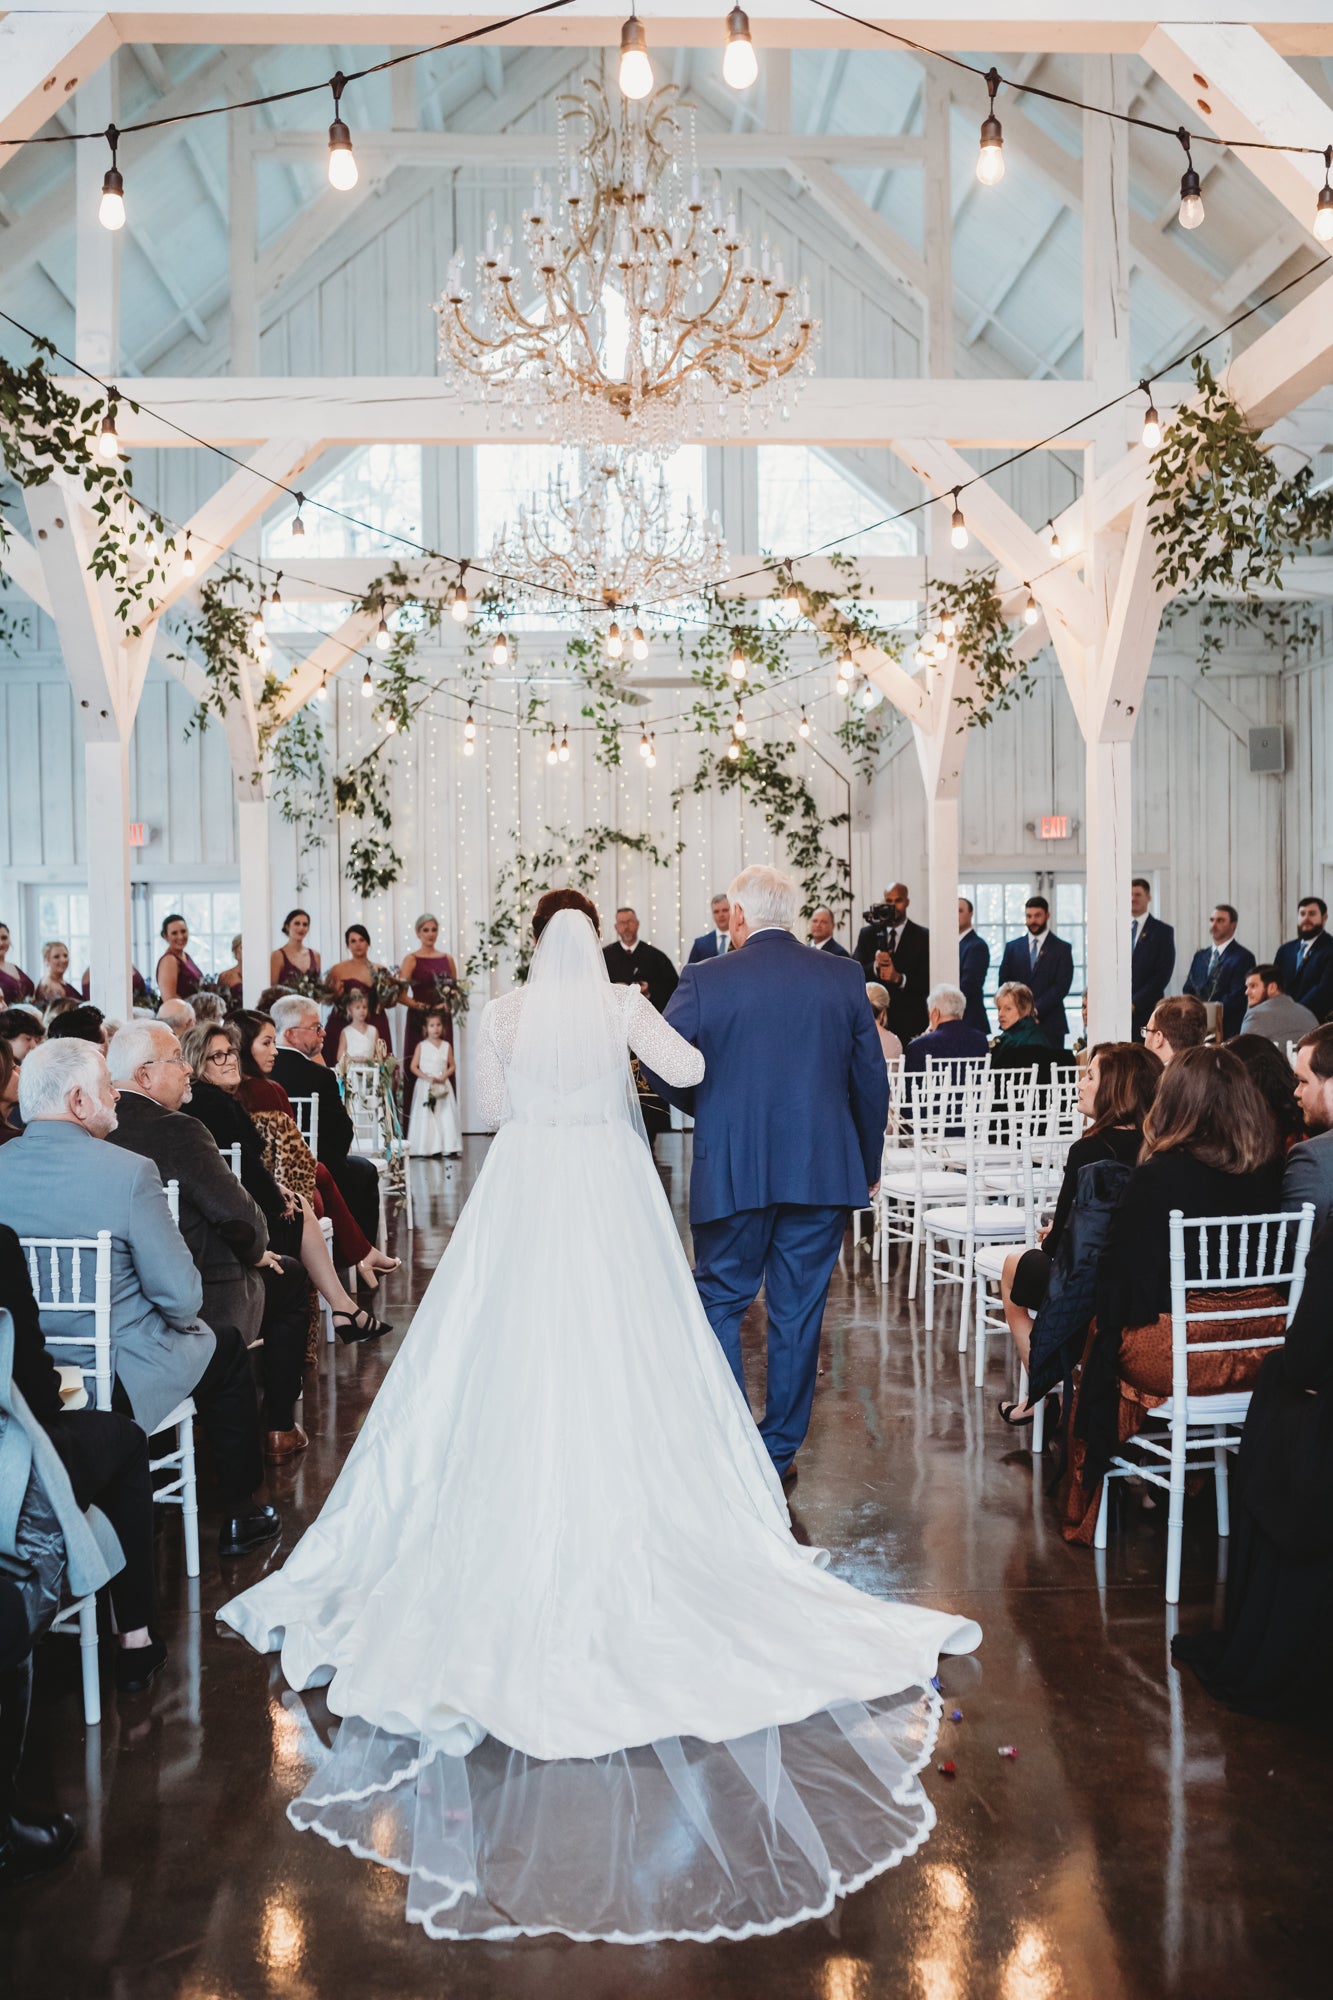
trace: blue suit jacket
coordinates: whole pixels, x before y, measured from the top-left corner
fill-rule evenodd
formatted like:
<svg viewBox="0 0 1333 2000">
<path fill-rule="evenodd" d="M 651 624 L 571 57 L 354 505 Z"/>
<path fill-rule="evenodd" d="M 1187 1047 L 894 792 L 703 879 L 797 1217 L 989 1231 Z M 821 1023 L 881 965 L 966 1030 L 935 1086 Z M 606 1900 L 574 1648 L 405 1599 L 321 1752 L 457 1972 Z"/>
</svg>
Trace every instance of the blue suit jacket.
<svg viewBox="0 0 1333 2000">
<path fill-rule="evenodd" d="M 943 1021 L 940 1027 L 914 1039 L 907 1047 L 904 1060 L 904 1073 L 925 1072 L 929 1059 L 984 1058 L 989 1050 L 986 1034 L 964 1021 Z"/>
<path fill-rule="evenodd" d="M 1073 984 L 1073 958 L 1071 946 L 1048 929 L 1035 969 L 1031 965 L 1029 934 L 1006 943 L 999 974 L 999 985 L 1014 982 L 1023 984 L 1032 991 L 1039 1024 L 1051 1047 L 1064 1048 L 1067 1036 L 1064 1002 Z"/>
<path fill-rule="evenodd" d="M 735 947 L 729 947 L 726 954 L 719 953 L 717 943 L 717 930 L 711 930 L 693 940 L 687 963 L 693 964 L 723 956 L 730 955 L 730 950 Z"/>
<path fill-rule="evenodd" d="M 1154 1008 L 1164 996 L 1174 970 L 1176 951 L 1173 929 L 1150 914 L 1142 920 L 1137 942 L 1133 947 L 1131 961 L 1132 1026 L 1135 1039 L 1141 1037 Z"/>
<path fill-rule="evenodd" d="M 1257 962 L 1254 954 L 1233 937 L 1221 953 L 1216 978 L 1210 980 L 1211 946 L 1205 947 L 1194 954 L 1183 988 L 1184 993 L 1205 1001 L 1216 1001 L 1222 1005 L 1224 1040 L 1238 1034 L 1248 1005 L 1245 993 L 1245 981 Z"/>
<path fill-rule="evenodd" d="M 1333 937 L 1324 931 L 1312 941 L 1303 963 L 1299 962 L 1300 940 L 1290 940 L 1279 948 L 1274 962 L 1280 973 L 1284 974 L 1286 990 L 1292 998 L 1312 1011 L 1321 1024 L 1333 1008 Z"/>
<path fill-rule="evenodd" d="M 990 1025 L 983 998 L 984 985 L 990 962 L 990 946 L 974 931 L 970 931 L 960 939 L 959 952 L 960 961 L 959 982 L 967 1003 L 963 1019 L 966 1025 L 989 1037 Z"/>
<path fill-rule="evenodd" d="M 828 955 L 836 957 L 850 958 L 852 955 L 836 938 L 831 936 L 820 945 L 812 948 L 818 949 Z"/>
<path fill-rule="evenodd" d="M 696 1224 L 780 1203 L 849 1208 L 864 1206 L 868 1188 L 879 1179 L 889 1095 L 887 1073 L 861 967 L 855 961 L 809 949 L 788 932 L 767 929 L 719 959 L 686 967 L 664 1018 L 706 1057 L 705 1079 L 691 1091 L 674 1090 L 654 1079 L 662 1093 L 695 1116 L 690 1218 Z"/>
</svg>

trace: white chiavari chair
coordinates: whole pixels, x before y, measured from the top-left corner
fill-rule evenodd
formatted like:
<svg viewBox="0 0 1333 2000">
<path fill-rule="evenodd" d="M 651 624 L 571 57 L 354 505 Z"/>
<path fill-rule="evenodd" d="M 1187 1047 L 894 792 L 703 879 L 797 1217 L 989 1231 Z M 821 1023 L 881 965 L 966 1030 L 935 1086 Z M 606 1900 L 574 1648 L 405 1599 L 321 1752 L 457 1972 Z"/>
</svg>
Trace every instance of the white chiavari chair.
<svg viewBox="0 0 1333 2000">
<path fill-rule="evenodd" d="M 920 1264 L 924 1215 L 932 1205 L 957 1202 L 963 1181 L 948 1151 L 956 1134 L 962 1131 L 965 1105 L 988 1066 L 982 1059 L 962 1063 L 942 1062 L 904 1077 L 899 1123 L 900 1135 L 911 1141 L 907 1159 L 882 1176 L 880 1198 L 881 1272 L 887 1277 L 888 1251 L 893 1242 L 910 1246 L 909 1296 L 915 1295 Z"/>
<path fill-rule="evenodd" d="M 1229 1536 L 1228 1454 L 1238 1449 L 1251 1394 L 1249 1388 L 1202 1393 L 1191 1389 L 1190 1368 L 1202 1355 L 1281 1346 L 1300 1300 L 1314 1216 L 1312 1203 L 1295 1212 L 1275 1212 L 1251 1217 L 1187 1218 L 1177 1209 L 1170 1214 L 1170 1267 L 1172 1339 L 1172 1394 L 1152 1412 L 1131 1445 L 1143 1458 L 1115 1455 L 1103 1483 L 1094 1540 L 1096 1549 L 1107 1547 L 1110 1480 L 1135 1476 L 1168 1492 L 1169 1500 L 1165 1598 L 1169 1605 L 1179 1601 L 1185 1487 L 1190 1472 L 1211 1471 L 1214 1475 L 1219 1538 Z M 1228 1307 L 1227 1294 L 1259 1286 L 1286 1290 L 1285 1305 L 1273 1308 L 1285 1319 L 1282 1333 L 1226 1339 L 1228 1324 L 1256 1319 L 1254 1306 Z M 1191 1328 L 1221 1337 L 1190 1339 Z"/>
<path fill-rule="evenodd" d="M 1029 1227 L 1025 1202 L 992 1198 L 986 1188 L 986 1171 L 995 1169 L 997 1145 L 1006 1160 L 1011 1152 L 1026 1155 L 1024 1137 L 1029 1126 L 1035 1086 L 1016 1092 L 1006 1086 L 996 1093 L 996 1073 L 988 1070 L 976 1085 L 964 1087 L 961 1128 L 956 1120 L 940 1139 L 953 1166 L 960 1166 L 953 1200 L 929 1205 L 922 1218 L 925 1271 L 925 1326 L 933 1329 L 936 1286 L 942 1283 L 960 1283 L 959 1352 L 966 1351 L 973 1300 L 975 1254 L 979 1244 L 1022 1243 Z M 991 1137 L 996 1128 L 1004 1133 L 1001 1141 Z"/>
<path fill-rule="evenodd" d="M 296 1095 L 289 1098 L 298 1129 L 312 1155 L 318 1158 L 319 1100 L 317 1095 L 312 1094 L 307 1096 Z"/>
</svg>

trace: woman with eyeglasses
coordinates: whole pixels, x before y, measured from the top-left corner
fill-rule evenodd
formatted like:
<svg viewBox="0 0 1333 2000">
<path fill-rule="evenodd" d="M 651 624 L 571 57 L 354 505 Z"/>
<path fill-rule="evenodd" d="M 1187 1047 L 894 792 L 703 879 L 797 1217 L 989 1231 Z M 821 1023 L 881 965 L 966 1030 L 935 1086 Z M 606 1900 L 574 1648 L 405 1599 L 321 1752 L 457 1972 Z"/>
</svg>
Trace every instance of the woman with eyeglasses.
<svg viewBox="0 0 1333 2000">
<path fill-rule="evenodd" d="M 242 1078 L 239 1037 L 232 1026 L 206 1025 L 187 1031 L 180 1046 L 194 1078 L 192 1097 L 182 1108 L 205 1124 L 222 1151 L 240 1143 L 241 1181 L 266 1216 L 271 1246 L 278 1253 L 299 1257 L 313 1283 L 332 1310 L 335 1327 L 346 1342 L 368 1340 L 392 1328 L 361 1307 L 340 1283 L 311 1200 L 275 1178 L 267 1163 L 265 1137 L 240 1100 Z"/>
</svg>

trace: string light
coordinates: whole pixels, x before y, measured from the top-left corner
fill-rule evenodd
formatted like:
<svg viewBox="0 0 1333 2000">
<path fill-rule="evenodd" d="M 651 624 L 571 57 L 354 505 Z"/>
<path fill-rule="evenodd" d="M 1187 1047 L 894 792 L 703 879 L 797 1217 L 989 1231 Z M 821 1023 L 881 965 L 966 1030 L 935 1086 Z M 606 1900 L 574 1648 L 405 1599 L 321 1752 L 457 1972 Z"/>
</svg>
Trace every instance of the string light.
<svg viewBox="0 0 1333 2000">
<path fill-rule="evenodd" d="M 1325 182 L 1318 194 L 1313 229 L 1314 236 L 1321 242 L 1333 241 L 1333 187 L 1330 183 L 1330 176 L 1333 172 L 1333 144 L 1325 151 Z"/>
<path fill-rule="evenodd" d="M 291 533 L 294 538 L 305 539 L 306 531 L 302 515 L 305 496 L 298 493 L 296 497 L 297 501 L 297 511 L 292 524 Z"/>
<path fill-rule="evenodd" d="M 315 689 L 313 698 L 322 704 L 326 704 L 329 696 L 329 691 L 327 683 L 327 675 L 321 679 L 319 686 Z"/>
<path fill-rule="evenodd" d="M 837 684 L 837 692 L 843 699 L 850 700 L 855 690 L 856 682 L 855 676 L 846 679 L 840 678 Z"/>
<path fill-rule="evenodd" d="M 640 757 L 645 760 L 649 757 L 652 748 L 646 727 L 644 727 L 638 748 Z"/>
<path fill-rule="evenodd" d="M 392 644 L 392 636 L 385 616 L 382 608 L 375 635 L 375 643 L 377 650 L 383 653 L 388 651 Z"/>
<path fill-rule="evenodd" d="M 1178 131 L 1177 136 L 1185 152 L 1187 165 L 1180 182 L 1180 200 L 1178 219 L 1182 228 L 1191 230 L 1201 225 L 1205 217 L 1200 178 L 1194 167 L 1192 159 L 1190 135 L 1182 126 Z"/>
<path fill-rule="evenodd" d="M 801 738 L 808 740 L 811 735 L 811 724 L 805 706 L 802 705 L 798 727 L 798 733 Z"/>
<path fill-rule="evenodd" d="M 649 751 L 645 761 L 649 769 L 655 769 L 657 765 L 657 755 L 655 745 L 655 731 L 651 733 Z"/>
<path fill-rule="evenodd" d="M 373 697 L 374 691 L 374 683 L 368 666 L 361 683 L 361 693 L 364 698 L 369 699 Z"/>
<path fill-rule="evenodd" d="M 503 667 L 508 663 L 510 655 L 509 641 L 505 633 L 502 631 L 497 634 L 493 644 L 491 655 L 492 664 L 498 667 Z"/>
<path fill-rule="evenodd" d="M 195 575 L 197 567 L 188 531 L 182 559 L 182 570 L 185 577 L 190 578 Z"/>
<path fill-rule="evenodd" d="M 740 743 L 734 734 L 727 747 L 725 755 L 729 761 L 735 762 L 739 759 L 741 752 Z"/>
<path fill-rule="evenodd" d="M 649 644 L 641 626 L 636 623 L 631 636 L 631 649 L 634 660 L 641 663 L 647 659 L 649 654 Z"/>
<path fill-rule="evenodd" d="M 953 490 L 954 504 L 951 521 L 951 544 L 957 551 L 967 549 L 969 537 L 964 516 L 959 503 L 960 488 L 956 486 Z"/>
<path fill-rule="evenodd" d="M 264 602 L 262 591 L 251 620 L 251 639 L 255 645 L 261 644 L 265 637 Z"/>
<path fill-rule="evenodd" d="M 282 601 L 279 586 L 283 572 L 279 571 L 275 577 L 274 584 L 269 600 L 270 610 L 281 607 Z"/>
<path fill-rule="evenodd" d="M 618 624 L 614 619 L 607 630 L 606 639 L 606 650 L 609 657 L 613 660 L 619 660 L 623 654 L 623 637 Z"/>
<path fill-rule="evenodd" d="M 99 223 L 111 232 L 120 231 L 125 225 L 124 181 L 117 164 L 118 130 L 114 124 L 108 124 L 105 135 L 111 150 L 111 160 L 103 180 L 98 213 Z"/>
<path fill-rule="evenodd" d="M 1049 533 L 1049 546 L 1051 554 L 1058 559 L 1062 554 L 1062 546 L 1060 537 L 1052 518 L 1047 525 Z"/>
<path fill-rule="evenodd" d="M 733 736 L 739 740 L 744 740 L 748 732 L 748 726 L 739 702 L 733 724 Z"/>
<path fill-rule="evenodd" d="M 1039 607 L 1029 586 L 1023 612 L 1024 623 L 1030 627 L 1036 624 L 1040 616 Z"/>
<path fill-rule="evenodd" d="M 758 76 L 758 66 L 747 14 L 738 6 L 732 8 L 727 17 L 723 70 L 724 80 L 734 89 L 741 90 L 750 87 Z"/>
<path fill-rule="evenodd" d="M 564 724 L 558 756 L 561 763 L 566 764 L 570 761 L 571 753 L 568 736 L 568 726 Z"/>
<path fill-rule="evenodd" d="M 619 86 L 623 95 L 632 100 L 639 100 L 649 95 L 653 88 L 654 78 L 648 51 L 645 30 L 634 12 L 622 27 L 619 72 Z"/>
<path fill-rule="evenodd" d="M 399 726 L 398 715 L 391 711 L 385 718 L 384 726 L 386 734 L 392 734 L 397 733 Z"/>
<path fill-rule="evenodd" d="M 1144 415 L 1141 439 L 1143 446 L 1150 451 L 1156 451 L 1162 443 L 1163 433 L 1159 414 L 1152 401 L 1149 382 L 1145 381 L 1139 384 L 1147 400 L 1147 407 Z"/>
<path fill-rule="evenodd" d="M 550 739 L 546 755 L 547 766 L 555 766 L 559 760 L 559 754 L 556 739 L 554 726 L 552 724 Z"/>
<path fill-rule="evenodd" d="M 748 676 L 749 666 L 747 657 L 738 637 L 734 642 L 729 669 L 732 678 L 744 682 Z"/>
<path fill-rule="evenodd" d="M 338 192 L 348 192 L 356 186 L 359 177 L 349 129 L 341 114 L 341 96 L 348 80 L 340 70 L 331 81 L 334 103 L 334 117 L 329 128 L 328 182 Z"/>
<path fill-rule="evenodd" d="M 465 581 L 466 561 L 461 561 L 459 567 L 459 577 L 453 591 L 450 603 L 450 614 L 455 623 L 462 623 L 467 620 L 469 613 L 469 604 Z"/>
<path fill-rule="evenodd" d="M 952 611 L 946 610 L 941 618 L 940 631 L 945 640 L 951 640 L 956 636 L 957 628 L 956 620 Z"/>
<path fill-rule="evenodd" d="M 790 576 L 783 594 L 783 600 L 787 608 L 799 614 L 802 607 L 801 594 L 795 576 Z"/>
<path fill-rule="evenodd" d="M 976 167 L 976 178 L 982 185 L 991 186 L 998 184 L 1004 178 L 1005 166 L 1002 126 L 995 112 L 995 99 L 1001 79 L 997 70 L 991 66 L 985 77 L 989 98 L 989 109 L 980 131 L 980 147 Z"/>
<path fill-rule="evenodd" d="M 107 412 L 101 420 L 98 439 L 98 456 L 106 462 L 114 462 L 120 455 L 121 447 L 116 428 L 116 412 L 118 405 L 118 398 L 113 390 L 109 397 Z"/>
<path fill-rule="evenodd" d="M 473 705 L 469 700 L 463 731 L 463 755 L 470 757 L 475 754 L 477 729 L 473 714 Z"/>
</svg>

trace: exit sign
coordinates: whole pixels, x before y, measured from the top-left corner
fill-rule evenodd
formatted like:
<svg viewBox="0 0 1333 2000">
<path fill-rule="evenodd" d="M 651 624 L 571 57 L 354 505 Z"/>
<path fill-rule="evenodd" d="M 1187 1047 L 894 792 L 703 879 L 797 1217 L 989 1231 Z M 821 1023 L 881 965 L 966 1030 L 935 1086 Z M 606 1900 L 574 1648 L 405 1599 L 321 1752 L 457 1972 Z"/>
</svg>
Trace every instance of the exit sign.
<svg viewBox="0 0 1333 2000">
<path fill-rule="evenodd" d="M 141 822 L 131 822 L 129 826 L 129 846 L 134 847 L 141 847 L 145 845 L 145 824 Z"/>
<path fill-rule="evenodd" d="M 1040 824 L 1040 837 L 1044 840 L 1061 840 L 1069 838 L 1069 819 L 1067 815 L 1048 815 L 1042 817 Z"/>
</svg>

